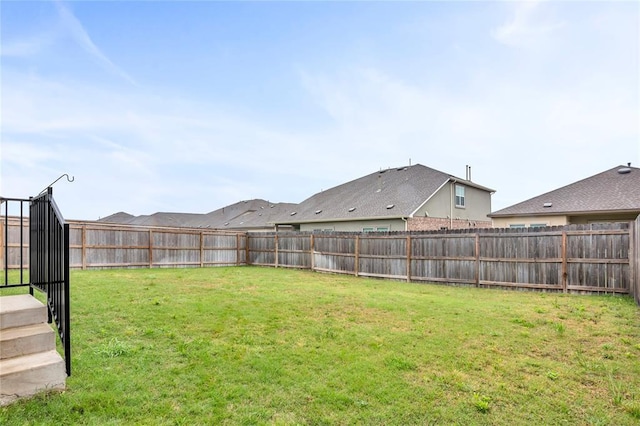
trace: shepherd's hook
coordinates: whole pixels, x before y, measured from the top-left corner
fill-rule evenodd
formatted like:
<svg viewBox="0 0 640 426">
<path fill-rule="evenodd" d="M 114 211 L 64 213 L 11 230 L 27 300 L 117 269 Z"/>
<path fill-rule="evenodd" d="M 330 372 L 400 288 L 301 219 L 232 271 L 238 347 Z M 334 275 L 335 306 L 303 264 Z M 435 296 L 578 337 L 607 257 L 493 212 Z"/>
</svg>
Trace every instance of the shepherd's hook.
<svg viewBox="0 0 640 426">
<path fill-rule="evenodd" d="M 67 174 L 65 173 L 60 176 L 41 191 L 40 194 L 41 194 L 46 191 L 47 191 L 47 189 L 54 185 L 54 184 L 64 177 L 66 177 L 67 181 L 69 182 L 73 182 L 75 178 L 72 175 L 71 177 Z"/>
</svg>

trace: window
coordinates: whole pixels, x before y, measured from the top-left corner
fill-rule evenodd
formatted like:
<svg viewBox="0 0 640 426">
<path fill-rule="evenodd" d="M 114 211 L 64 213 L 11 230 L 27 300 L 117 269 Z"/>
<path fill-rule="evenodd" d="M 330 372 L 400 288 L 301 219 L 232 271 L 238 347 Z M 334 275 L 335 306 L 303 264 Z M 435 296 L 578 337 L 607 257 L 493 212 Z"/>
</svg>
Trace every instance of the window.
<svg viewBox="0 0 640 426">
<path fill-rule="evenodd" d="M 525 224 L 510 224 L 509 227 L 512 228 L 525 228 Z"/>
<path fill-rule="evenodd" d="M 530 227 L 535 228 L 544 227 L 548 226 L 546 224 L 542 223 L 534 223 L 530 224 Z"/>
<path fill-rule="evenodd" d="M 456 185 L 455 188 L 455 203 L 456 207 L 465 207 L 465 187 L 461 185 Z"/>
<path fill-rule="evenodd" d="M 374 228 L 370 227 L 364 227 L 363 230 L 363 232 L 373 232 L 374 230 Z"/>
<path fill-rule="evenodd" d="M 376 231 L 377 230 L 379 232 L 388 232 L 389 230 L 389 228 L 387 227 L 377 227 Z"/>
</svg>

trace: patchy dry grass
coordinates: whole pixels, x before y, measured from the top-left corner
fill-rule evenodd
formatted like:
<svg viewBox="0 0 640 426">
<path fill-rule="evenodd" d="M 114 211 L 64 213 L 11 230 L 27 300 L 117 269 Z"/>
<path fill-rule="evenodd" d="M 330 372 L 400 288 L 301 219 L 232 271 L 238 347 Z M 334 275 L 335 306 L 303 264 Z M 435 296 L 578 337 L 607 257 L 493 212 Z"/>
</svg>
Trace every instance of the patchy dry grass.
<svg viewBox="0 0 640 426">
<path fill-rule="evenodd" d="M 0 409 L 0 423 L 5 424 L 400 424 L 590 424 L 631 425 L 640 423 L 640 314 L 630 298 L 525 293 L 402 283 L 270 268 L 241 267 L 237 268 L 76 271 L 72 276 L 73 373 L 65 393 L 42 396 Z"/>
</svg>

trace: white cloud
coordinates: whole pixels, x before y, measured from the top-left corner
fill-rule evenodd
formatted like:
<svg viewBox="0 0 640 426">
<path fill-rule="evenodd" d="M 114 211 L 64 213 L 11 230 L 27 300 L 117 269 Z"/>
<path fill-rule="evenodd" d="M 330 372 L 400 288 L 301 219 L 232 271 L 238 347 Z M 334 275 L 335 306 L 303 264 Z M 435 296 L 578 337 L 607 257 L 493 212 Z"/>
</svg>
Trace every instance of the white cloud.
<svg viewBox="0 0 640 426">
<path fill-rule="evenodd" d="M 127 73 L 111 61 L 92 40 L 88 33 L 82 24 L 69 9 L 60 0 L 55 2 L 59 15 L 64 26 L 76 43 L 105 69 L 132 84 L 136 84 L 133 78 Z"/>
<path fill-rule="evenodd" d="M 506 22 L 491 31 L 492 36 L 501 43 L 512 46 L 531 46 L 543 40 L 547 40 L 553 32 L 563 27 L 564 23 L 555 19 L 548 14 L 547 2 L 541 1 L 519 1 L 508 4 L 513 5 L 513 16 Z"/>
<path fill-rule="evenodd" d="M 0 56 L 5 57 L 25 57 L 32 56 L 40 52 L 45 48 L 53 43 L 53 37 L 48 35 L 43 35 L 39 36 L 36 36 L 26 40 L 10 40 L 8 41 L 4 40 L 0 45 Z"/>
</svg>

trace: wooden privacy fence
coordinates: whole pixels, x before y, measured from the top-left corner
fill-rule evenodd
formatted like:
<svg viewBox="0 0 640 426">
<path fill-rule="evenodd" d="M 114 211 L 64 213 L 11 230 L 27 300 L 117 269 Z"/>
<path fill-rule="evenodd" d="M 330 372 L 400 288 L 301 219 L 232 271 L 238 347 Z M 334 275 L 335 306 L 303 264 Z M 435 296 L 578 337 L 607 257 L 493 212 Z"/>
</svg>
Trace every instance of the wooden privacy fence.
<svg viewBox="0 0 640 426">
<path fill-rule="evenodd" d="M 70 268 L 200 267 L 211 266 L 254 265 L 294 268 L 418 282 L 436 282 L 491 287 L 504 287 L 565 292 L 583 292 L 632 294 L 640 306 L 640 218 L 633 222 L 572 225 L 564 227 L 466 230 L 421 233 L 248 233 L 186 228 L 170 228 L 104 224 L 93 222 L 70 222 Z M 9 268 L 19 268 L 20 259 L 20 228 L 28 244 L 28 232 L 18 219 L 10 219 L 0 229 L 9 236 L 5 247 L 0 247 L 2 265 L 7 258 Z M 28 248 L 23 246 L 23 262 L 28 265 Z"/>
<path fill-rule="evenodd" d="M 193 267 L 242 265 L 246 263 L 246 234 L 237 232 L 225 232 L 213 230 L 182 228 L 140 227 L 134 226 L 108 225 L 89 223 L 73 223 L 70 227 L 70 248 L 71 268 L 86 268 L 136 267 Z"/>
<path fill-rule="evenodd" d="M 143 227 L 137 226 L 102 224 L 94 222 L 86 222 L 70 221 L 70 267 L 76 269 L 117 268 L 156 267 L 197 267 L 242 265 L 246 264 L 246 233 L 184 228 Z M 20 265 L 20 221 L 16 218 L 9 218 L 8 222 L 0 227 L 8 236 L 6 247 L 0 247 L 3 268 L 6 257 L 8 269 L 18 269 Z M 23 267 L 28 267 L 28 220 L 22 226 L 23 237 L 22 252 Z"/>
<path fill-rule="evenodd" d="M 465 284 L 486 287 L 491 286 L 536 289 L 540 290 L 618 293 L 630 293 L 632 281 L 637 285 L 638 251 L 633 249 L 635 223 L 598 224 L 547 228 L 467 230 L 436 233 L 401 233 L 381 234 L 375 233 L 341 234 L 332 233 L 322 234 L 249 234 L 249 263 L 268 266 L 304 268 L 313 270 L 401 280 Z"/>
</svg>

